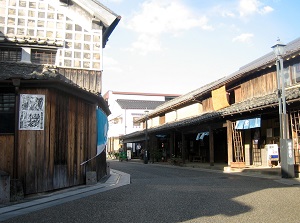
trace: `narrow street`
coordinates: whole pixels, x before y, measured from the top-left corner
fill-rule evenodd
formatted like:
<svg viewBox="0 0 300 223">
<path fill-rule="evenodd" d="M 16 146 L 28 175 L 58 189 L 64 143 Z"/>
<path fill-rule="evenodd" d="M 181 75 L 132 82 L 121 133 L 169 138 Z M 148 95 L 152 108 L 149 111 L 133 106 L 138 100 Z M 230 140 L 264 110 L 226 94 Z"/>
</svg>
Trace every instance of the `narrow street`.
<svg viewBox="0 0 300 223">
<path fill-rule="evenodd" d="M 110 168 L 131 174 L 131 184 L 79 199 L 10 219 L 3 222 L 56 222 L 103 222 L 107 223 L 114 222 L 164 222 L 168 223 L 175 222 L 265 222 L 299 222 L 300 215 L 299 210 L 300 203 L 299 198 L 300 189 L 299 185 L 287 185 L 278 180 L 225 173 L 219 171 L 152 164 L 144 164 L 140 162 L 128 162 L 110 161 Z"/>
</svg>

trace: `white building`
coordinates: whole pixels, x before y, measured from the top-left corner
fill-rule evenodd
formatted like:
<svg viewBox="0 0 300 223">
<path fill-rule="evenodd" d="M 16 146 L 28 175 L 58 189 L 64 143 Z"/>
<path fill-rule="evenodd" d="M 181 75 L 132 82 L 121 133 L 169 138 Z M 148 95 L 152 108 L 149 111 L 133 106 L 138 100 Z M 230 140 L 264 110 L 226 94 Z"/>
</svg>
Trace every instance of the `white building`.
<svg viewBox="0 0 300 223">
<path fill-rule="evenodd" d="M 145 111 L 151 111 L 162 104 L 181 95 L 173 94 L 145 93 L 137 92 L 128 92 L 108 91 L 103 97 L 108 103 L 109 108 L 112 114 L 108 116 L 109 125 L 108 136 L 108 143 L 107 152 L 115 152 L 119 151 L 120 147 L 119 136 L 127 134 L 143 129 L 140 123 L 136 123 L 135 120 L 145 115 Z M 133 154 L 136 154 L 136 145 L 132 143 L 126 147 L 132 149 Z"/>
</svg>

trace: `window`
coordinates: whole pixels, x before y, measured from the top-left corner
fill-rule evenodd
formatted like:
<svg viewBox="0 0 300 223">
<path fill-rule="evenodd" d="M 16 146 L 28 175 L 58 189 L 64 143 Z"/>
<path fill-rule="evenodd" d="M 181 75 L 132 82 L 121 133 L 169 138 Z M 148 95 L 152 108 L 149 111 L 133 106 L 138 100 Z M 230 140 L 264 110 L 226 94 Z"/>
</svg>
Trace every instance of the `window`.
<svg viewBox="0 0 300 223">
<path fill-rule="evenodd" d="M 141 117 L 133 117 L 133 127 L 136 128 L 140 128 L 140 123 L 139 122 L 135 122 Z"/>
<path fill-rule="evenodd" d="M 0 133 L 14 133 L 15 127 L 15 94 L 11 93 L 0 93 Z"/>
<path fill-rule="evenodd" d="M 31 61 L 32 63 L 43 64 L 50 64 L 54 65 L 55 63 L 56 56 L 56 52 L 54 51 L 48 51 L 36 50 L 32 49 L 31 52 Z"/>
<path fill-rule="evenodd" d="M 17 48 L 0 48 L 0 61 L 11 62 L 16 62 L 21 61 L 21 56 L 22 52 L 20 47 L 19 49 Z"/>
<path fill-rule="evenodd" d="M 298 64 L 293 64 L 295 65 L 291 66 L 291 71 L 292 75 L 293 83 L 299 83 L 300 81 L 300 63 L 296 63 Z"/>
</svg>

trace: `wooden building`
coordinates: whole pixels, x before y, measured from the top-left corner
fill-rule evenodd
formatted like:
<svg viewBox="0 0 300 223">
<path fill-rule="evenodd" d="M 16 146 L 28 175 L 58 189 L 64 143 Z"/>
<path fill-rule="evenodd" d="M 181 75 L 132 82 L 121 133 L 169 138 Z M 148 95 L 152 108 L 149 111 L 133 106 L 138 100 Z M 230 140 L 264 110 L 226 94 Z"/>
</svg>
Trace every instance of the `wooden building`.
<svg viewBox="0 0 300 223">
<path fill-rule="evenodd" d="M 206 162 L 212 165 L 216 163 L 226 163 L 230 166 L 259 166 L 278 165 L 269 159 L 268 150 L 270 144 L 279 148 L 280 128 L 278 110 L 278 99 L 276 61 L 275 54 L 271 52 L 242 67 L 232 74 L 197 89 L 163 104 L 138 121 L 143 123 L 145 128 L 145 120 L 148 124 L 148 128 L 141 131 L 128 134 L 122 137 L 123 143 L 134 142 L 145 143 L 145 137 L 146 131 L 148 136 L 149 151 L 155 154 L 159 153 L 164 160 L 169 160 L 173 158 L 180 158 L 184 162 Z M 293 140 L 293 147 L 296 167 L 300 162 L 299 138 L 300 90 L 299 86 L 300 76 L 300 38 L 287 44 L 284 58 L 284 72 L 287 107 L 289 118 L 289 138 Z"/>
<path fill-rule="evenodd" d="M 98 180 L 106 175 L 106 157 L 104 153 L 98 155 L 97 148 L 97 129 L 105 126 L 96 126 L 97 114 L 97 109 L 107 116 L 111 113 L 107 104 L 101 95 L 102 85 L 102 51 L 109 37 L 120 20 L 119 16 L 95 0 L 73 0 L 69 1 L 47 0 L 43 1 L 35 0 L 0 0 L 0 7 L 0 170 L 10 174 L 12 185 L 20 185 L 25 195 L 85 184 L 87 171 L 96 172 Z M 99 156 L 84 164 L 81 163 L 97 155 Z"/>
</svg>

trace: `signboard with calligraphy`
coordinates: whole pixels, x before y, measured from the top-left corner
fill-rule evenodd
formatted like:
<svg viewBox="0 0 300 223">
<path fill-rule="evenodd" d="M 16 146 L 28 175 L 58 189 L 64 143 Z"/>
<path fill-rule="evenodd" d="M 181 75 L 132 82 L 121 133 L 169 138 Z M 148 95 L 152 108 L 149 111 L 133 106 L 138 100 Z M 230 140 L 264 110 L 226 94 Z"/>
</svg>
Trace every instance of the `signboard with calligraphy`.
<svg viewBox="0 0 300 223">
<path fill-rule="evenodd" d="M 44 130 L 45 100 L 45 95 L 22 94 L 21 94 L 20 97 L 19 121 L 19 130 Z"/>
</svg>

